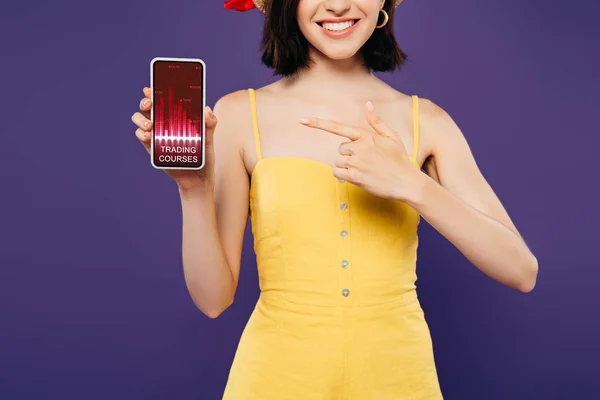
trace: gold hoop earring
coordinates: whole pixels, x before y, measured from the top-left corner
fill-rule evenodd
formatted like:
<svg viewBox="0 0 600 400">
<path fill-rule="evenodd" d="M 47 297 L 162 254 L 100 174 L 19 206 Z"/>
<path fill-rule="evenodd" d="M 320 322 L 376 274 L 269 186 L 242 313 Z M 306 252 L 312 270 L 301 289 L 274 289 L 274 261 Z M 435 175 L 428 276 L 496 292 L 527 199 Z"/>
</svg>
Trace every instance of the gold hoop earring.
<svg viewBox="0 0 600 400">
<path fill-rule="evenodd" d="M 380 12 L 382 12 L 384 16 L 384 20 L 381 24 L 376 26 L 377 29 L 379 29 L 383 27 L 388 23 L 389 19 L 388 13 L 385 10 L 381 9 Z"/>
</svg>

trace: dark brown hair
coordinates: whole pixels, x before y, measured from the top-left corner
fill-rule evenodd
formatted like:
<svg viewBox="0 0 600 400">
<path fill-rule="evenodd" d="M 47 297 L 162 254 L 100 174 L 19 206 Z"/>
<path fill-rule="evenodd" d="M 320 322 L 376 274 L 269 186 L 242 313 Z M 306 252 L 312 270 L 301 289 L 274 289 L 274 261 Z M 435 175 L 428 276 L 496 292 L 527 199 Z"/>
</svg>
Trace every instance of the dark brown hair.
<svg viewBox="0 0 600 400">
<path fill-rule="evenodd" d="M 261 45 L 263 64 L 272 69 L 276 75 L 290 76 L 303 69 L 308 68 L 310 63 L 309 54 L 309 43 L 300 30 L 297 21 L 297 8 L 299 0 L 265 0 L 265 22 Z M 388 13 L 389 21 L 383 28 L 377 29 L 367 41 L 360 50 L 366 66 L 373 71 L 384 72 L 392 71 L 400 67 L 406 61 L 407 56 L 399 47 L 393 32 L 394 1 L 387 0 L 383 9 Z M 378 24 L 382 23 L 384 14 L 380 13 Z"/>
</svg>

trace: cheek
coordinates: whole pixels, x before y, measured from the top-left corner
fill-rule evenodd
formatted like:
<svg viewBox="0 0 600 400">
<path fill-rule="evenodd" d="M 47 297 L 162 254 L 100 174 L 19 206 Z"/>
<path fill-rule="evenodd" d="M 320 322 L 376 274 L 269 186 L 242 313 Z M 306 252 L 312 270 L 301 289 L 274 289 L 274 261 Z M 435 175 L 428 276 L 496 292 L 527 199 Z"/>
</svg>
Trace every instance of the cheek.
<svg viewBox="0 0 600 400">
<path fill-rule="evenodd" d="M 316 0 L 299 0 L 296 10 L 296 16 L 298 24 L 300 27 L 309 25 L 313 17 L 318 10 L 319 5 L 318 5 Z M 276 1 L 282 1 L 280 0 L 273 0 Z"/>
<path fill-rule="evenodd" d="M 364 25 L 374 28 L 377 24 L 379 22 L 383 21 L 383 16 L 381 12 L 381 5 L 380 1 L 374 0 L 355 0 L 357 7 L 364 13 L 365 17 L 363 20 Z"/>
<path fill-rule="evenodd" d="M 320 28 L 319 27 L 309 21 L 307 22 L 299 23 L 299 28 L 301 33 L 309 42 L 314 44 L 314 43 L 317 39 L 318 32 L 316 28 Z"/>
<path fill-rule="evenodd" d="M 304 1 L 300 1 L 300 4 L 297 10 L 297 23 L 300 30 L 303 35 L 308 39 L 315 34 L 315 27 L 318 28 L 318 26 L 312 22 L 312 15 L 314 15 L 314 11 L 302 6 L 303 2 Z"/>
<path fill-rule="evenodd" d="M 368 15 L 373 15 L 377 14 L 383 5 L 381 1 L 379 0 L 354 0 L 355 5 L 364 12 Z M 303 0 L 300 0 L 301 4 Z"/>
</svg>

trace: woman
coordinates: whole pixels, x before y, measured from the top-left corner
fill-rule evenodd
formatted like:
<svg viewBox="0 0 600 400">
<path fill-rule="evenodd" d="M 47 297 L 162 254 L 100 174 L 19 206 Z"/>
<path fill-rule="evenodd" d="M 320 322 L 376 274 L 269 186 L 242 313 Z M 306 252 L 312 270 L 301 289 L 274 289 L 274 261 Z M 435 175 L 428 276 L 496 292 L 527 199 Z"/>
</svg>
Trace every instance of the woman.
<svg viewBox="0 0 600 400">
<path fill-rule="evenodd" d="M 183 262 L 187 286 L 197 307 L 214 319 L 233 302 L 239 275 L 242 244 L 249 211 L 251 218 L 262 294 L 242 335 L 223 399 L 263 400 L 310 399 L 386 400 L 391 399 L 441 399 L 430 336 L 415 290 L 416 273 L 417 227 L 421 216 L 458 248 L 477 267 L 496 281 L 526 293 L 534 289 L 538 264 L 478 168 L 463 135 L 449 116 L 433 102 L 398 92 L 374 76 L 371 71 L 392 71 L 407 58 L 397 45 L 392 30 L 393 13 L 400 0 L 282 0 L 255 3 L 266 16 L 263 62 L 284 78 L 256 91 L 246 90 L 226 95 L 216 103 L 214 113 L 206 108 L 206 167 L 200 171 L 166 171 L 178 185 L 183 211 Z M 147 116 L 151 106 L 149 89 L 145 87 L 141 110 L 133 116 L 139 139 L 148 150 L 151 126 Z M 229 8 L 249 9 L 236 3 L 227 3 Z"/>
</svg>

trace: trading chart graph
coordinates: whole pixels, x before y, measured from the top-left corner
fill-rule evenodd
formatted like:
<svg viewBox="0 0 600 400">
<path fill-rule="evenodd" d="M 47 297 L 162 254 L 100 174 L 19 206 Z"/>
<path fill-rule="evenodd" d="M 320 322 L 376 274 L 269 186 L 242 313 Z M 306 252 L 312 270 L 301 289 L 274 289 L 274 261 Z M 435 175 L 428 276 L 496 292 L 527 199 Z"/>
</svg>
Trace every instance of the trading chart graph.
<svg viewBox="0 0 600 400">
<path fill-rule="evenodd" d="M 154 114 L 154 165 L 162 167 L 199 167 L 202 162 L 202 131 L 203 117 L 202 65 L 196 62 L 178 61 L 156 61 L 153 66 Z"/>
</svg>

